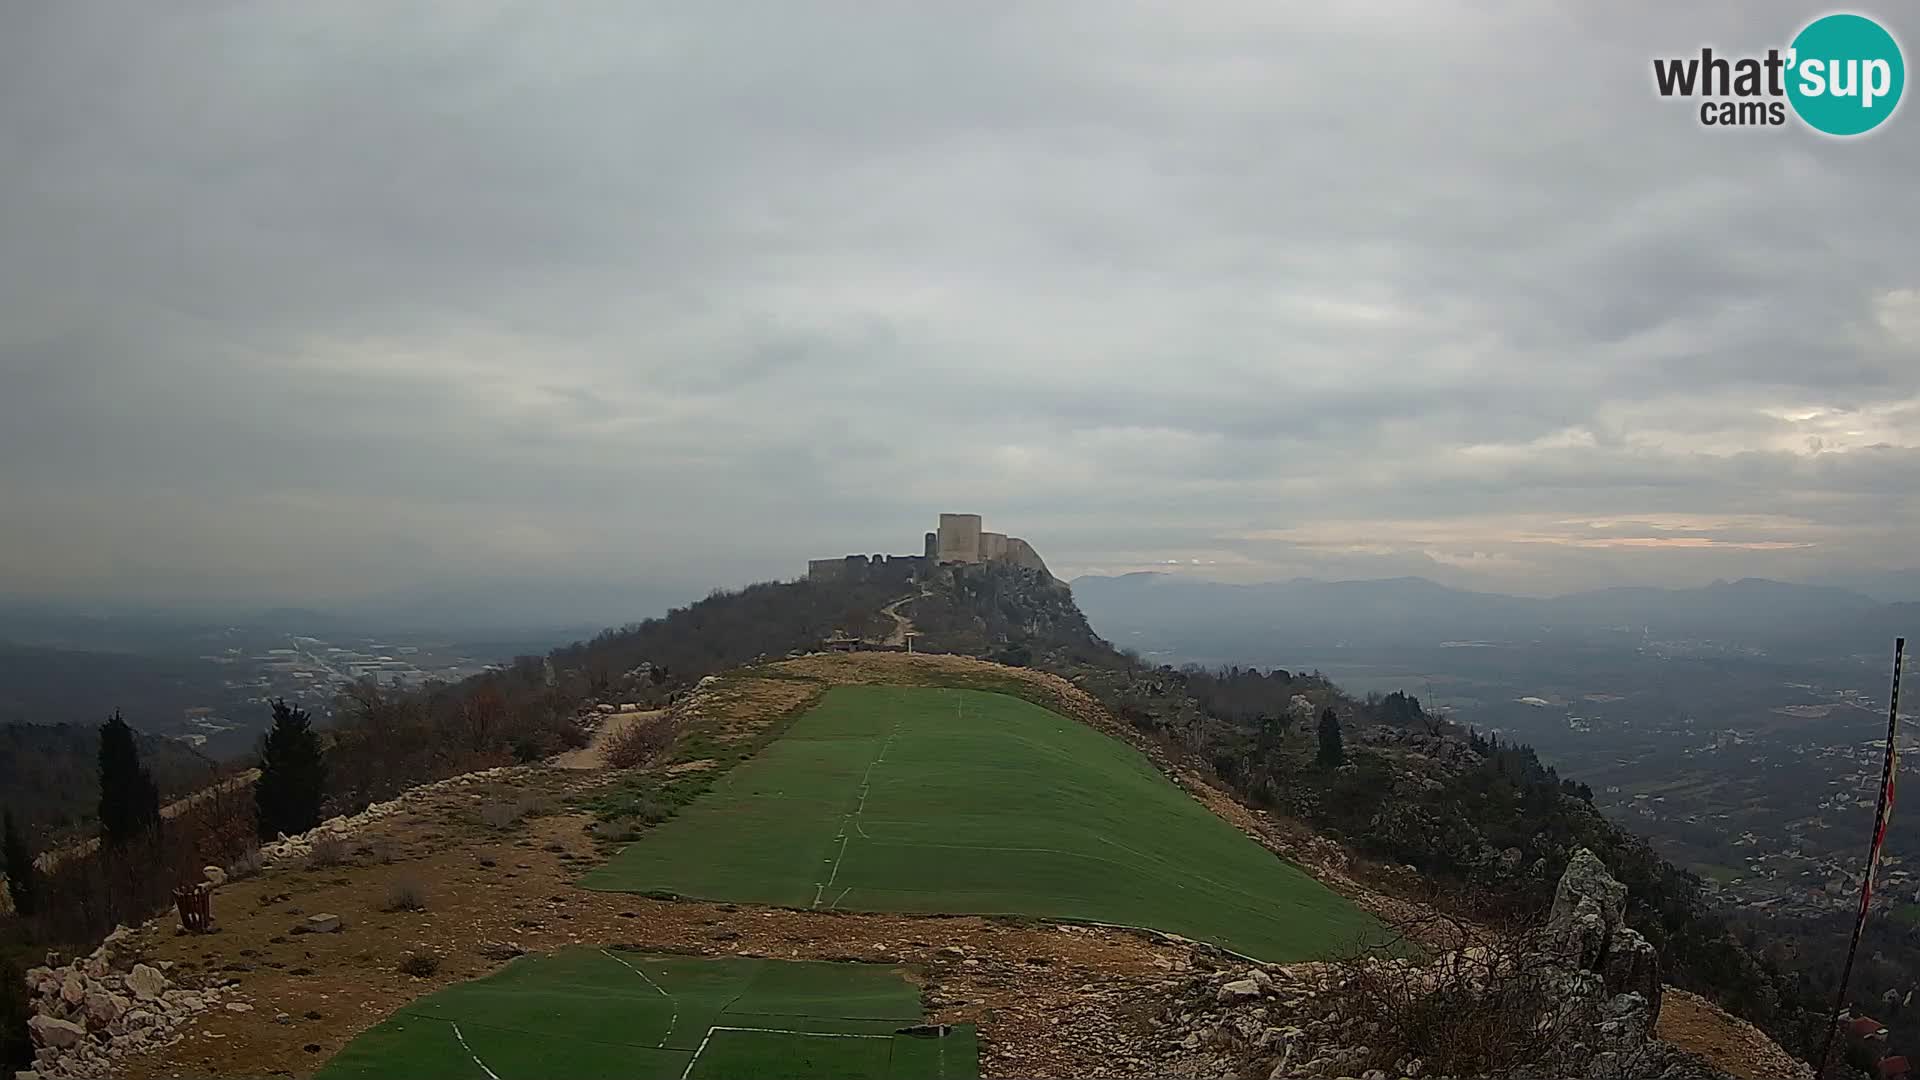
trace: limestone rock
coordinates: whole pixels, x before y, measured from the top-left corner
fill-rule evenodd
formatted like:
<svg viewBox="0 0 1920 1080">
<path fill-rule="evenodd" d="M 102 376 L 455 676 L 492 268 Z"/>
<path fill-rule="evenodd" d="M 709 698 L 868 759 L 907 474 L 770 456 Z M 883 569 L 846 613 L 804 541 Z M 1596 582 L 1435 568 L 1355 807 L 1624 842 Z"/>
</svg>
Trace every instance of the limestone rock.
<svg viewBox="0 0 1920 1080">
<path fill-rule="evenodd" d="M 126 1010 L 125 998 L 99 991 L 91 991 L 85 997 L 85 1011 L 89 1026 L 104 1027 L 111 1024 L 120 1018 Z"/>
<path fill-rule="evenodd" d="M 125 983 L 129 991 L 140 1001 L 151 1001 L 158 997 L 168 986 L 168 981 L 158 969 L 143 963 L 135 965 L 131 972 L 125 977 Z"/>
<path fill-rule="evenodd" d="M 342 920 L 339 915 L 331 913 L 320 913 L 308 917 L 304 925 L 306 930 L 311 933 L 325 933 L 338 932 L 342 927 Z"/>
<path fill-rule="evenodd" d="M 1262 989 L 1258 982 L 1250 978 L 1232 981 L 1222 984 L 1217 992 L 1217 999 L 1221 1004 L 1241 1001 L 1256 1000 L 1262 997 Z"/>
<path fill-rule="evenodd" d="M 1549 925 L 1559 925 L 1589 916 L 1599 916 L 1603 939 L 1623 925 L 1627 888 L 1609 873 L 1605 865 L 1589 849 L 1580 848 L 1572 856 L 1557 888 L 1549 919 Z"/>
<path fill-rule="evenodd" d="M 42 1047 L 60 1049 L 73 1046 L 86 1037 L 86 1029 L 78 1024 L 42 1015 L 36 1015 L 29 1020 L 27 1025 L 36 1044 Z"/>
<path fill-rule="evenodd" d="M 1615 994 L 1638 994 L 1646 1001 L 1653 1019 L 1659 1016 L 1663 988 L 1658 953 L 1654 946 L 1634 929 L 1622 927 L 1608 943 L 1601 972 L 1608 990 Z"/>
<path fill-rule="evenodd" d="M 1658 1019 L 1662 987 L 1657 950 L 1638 933 L 1625 925 L 1626 887 L 1611 875 L 1603 863 L 1590 851 L 1583 847 L 1574 853 L 1558 886 L 1547 927 L 1560 961 L 1575 970 L 1600 973 L 1610 994 L 1636 993 L 1647 1003 L 1651 1019 Z"/>
<path fill-rule="evenodd" d="M 78 974 L 68 974 L 63 982 L 60 992 L 61 999 L 69 1006 L 78 1006 L 84 1003 L 86 993 L 85 980 Z"/>
</svg>

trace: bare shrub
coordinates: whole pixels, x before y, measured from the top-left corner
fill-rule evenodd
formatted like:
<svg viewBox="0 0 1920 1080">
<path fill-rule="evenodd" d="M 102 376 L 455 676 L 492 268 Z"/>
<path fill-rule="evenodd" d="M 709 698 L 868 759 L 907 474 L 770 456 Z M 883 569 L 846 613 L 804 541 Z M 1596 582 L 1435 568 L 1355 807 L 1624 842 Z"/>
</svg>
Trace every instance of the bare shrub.
<svg viewBox="0 0 1920 1080">
<path fill-rule="evenodd" d="M 1591 1044 L 1599 1002 L 1570 990 L 1567 971 L 1547 961 L 1555 944 L 1537 920 L 1482 931 L 1445 916 L 1412 917 L 1393 927 L 1403 944 L 1447 936 L 1468 943 L 1428 964 L 1356 954 L 1332 963 L 1326 999 L 1341 1022 L 1357 1030 L 1352 1038 L 1371 1049 L 1368 1065 L 1391 1070 L 1398 1061 L 1419 1057 L 1433 1073 L 1501 1078 L 1562 1074 L 1573 1048 Z"/>
<path fill-rule="evenodd" d="M 547 800 L 536 797 L 518 797 L 514 798 L 500 798 L 483 804 L 476 813 L 482 824 L 494 829 L 506 829 L 526 818 L 539 816 L 550 812 L 550 805 Z"/>
<path fill-rule="evenodd" d="M 423 911 L 427 906 L 427 895 L 423 884 L 417 880 L 409 877 L 399 877 L 388 883 L 384 908 L 386 912 Z"/>
<path fill-rule="evenodd" d="M 264 860 L 260 850 L 256 845 L 242 851 L 230 861 L 226 868 L 226 874 L 229 881 L 242 880 L 256 876 L 262 872 L 264 865 Z"/>
<path fill-rule="evenodd" d="M 640 767 L 655 759 L 670 747 L 679 730 L 679 724 L 663 718 L 648 722 L 632 722 L 607 739 L 603 745 L 603 752 L 609 767 L 624 769 Z"/>
<path fill-rule="evenodd" d="M 636 821 L 629 819 L 611 821 L 597 822 L 589 828 L 589 832 L 595 839 L 615 843 L 624 843 L 636 840 L 642 835 L 642 826 Z"/>
<path fill-rule="evenodd" d="M 430 977 L 438 972 L 441 962 L 438 956 L 428 952 L 411 951 L 402 956 L 396 967 L 401 973 L 420 978 Z"/>
<path fill-rule="evenodd" d="M 347 841 L 339 835 L 329 832 L 322 832 L 312 838 L 308 864 L 310 868 L 326 868 L 339 866 L 349 861 L 350 851 Z"/>
<path fill-rule="evenodd" d="M 521 806 L 516 802 L 489 802 L 481 807 L 478 812 L 478 817 L 483 824 L 495 829 L 504 829 L 514 824 L 521 816 Z"/>
<path fill-rule="evenodd" d="M 28 940 L 62 945 L 100 939 L 120 923 L 135 924 L 171 907 L 173 887 L 200 882 L 206 865 L 222 866 L 256 844 L 252 790 L 238 787 L 210 789 L 171 817 L 158 829 L 147 830 L 120 845 L 85 850 L 56 861 L 41 873 L 38 912 L 20 923 Z"/>
</svg>

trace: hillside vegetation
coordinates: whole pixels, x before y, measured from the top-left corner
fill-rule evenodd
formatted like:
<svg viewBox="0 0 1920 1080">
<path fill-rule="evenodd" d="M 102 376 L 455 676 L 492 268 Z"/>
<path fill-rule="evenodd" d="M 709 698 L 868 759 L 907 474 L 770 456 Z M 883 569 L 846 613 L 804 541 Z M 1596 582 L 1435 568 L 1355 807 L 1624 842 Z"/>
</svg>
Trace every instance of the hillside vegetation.
<svg viewBox="0 0 1920 1080">
<path fill-rule="evenodd" d="M 98 727 L 93 724 L 20 724 L 0 724 L 0 798 L 30 835 L 43 837 L 93 820 L 100 800 L 97 775 Z M 177 740 L 142 735 L 138 741 L 142 759 L 153 774 L 163 799 L 181 795 L 207 784 L 217 771 L 215 763 Z"/>
</svg>

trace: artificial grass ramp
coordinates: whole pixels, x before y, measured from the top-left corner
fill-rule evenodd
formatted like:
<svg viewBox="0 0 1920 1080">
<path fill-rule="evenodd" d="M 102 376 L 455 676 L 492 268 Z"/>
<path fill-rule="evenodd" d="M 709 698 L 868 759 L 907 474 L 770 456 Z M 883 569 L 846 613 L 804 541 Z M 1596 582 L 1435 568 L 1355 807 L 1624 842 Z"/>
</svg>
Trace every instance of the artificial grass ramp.
<svg viewBox="0 0 1920 1080">
<path fill-rule="evenodd" d="M 841 910 L 1028 915 L 1144 926 L 1194 937 L 1277 963 L 1323 955 L 1379 936 L 1374 920 L 1302 872 L 1272 855 L 1169 783 L 1135 750 L 1091 729 L 1015 697 L 969 690 L 862 686 L 833 688 L 779 740 L 726 774 L 712 790 L 583 879 L 587 888 L 640 892 L 664 890 L 693 898 Z"/>
<path fill-rule="evenodd" d="M 410 1080 L 519 1080 L 552 1077 L 586 1080 L 706 1080 L 713 1078 L 896 1080 L 970 1080 L 977 1076 L 977 1042 L 971 1027 L 957 1026 L 940 1038 L 900 1033 L 923 1017 L 917 991 L 895 968 L 869 965 L 661 955 L 578 947 L 547 956 L 520 958 L 487 978 L 452 986 L 413 1003 L 350 1043 L 319 1072 L 317 1080 L 400 1077 Z"/>
</svg>

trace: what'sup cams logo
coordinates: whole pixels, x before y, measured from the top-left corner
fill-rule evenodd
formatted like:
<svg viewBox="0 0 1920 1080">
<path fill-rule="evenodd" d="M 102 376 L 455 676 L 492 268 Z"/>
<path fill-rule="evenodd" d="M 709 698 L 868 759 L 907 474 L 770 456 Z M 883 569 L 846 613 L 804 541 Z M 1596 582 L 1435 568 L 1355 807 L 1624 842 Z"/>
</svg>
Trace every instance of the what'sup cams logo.
<svg viewBox="0 0 1920 1080">
<path fill-rule="evenodd" d="M 1869 17 L 1845 13 L 1825 15 L 1802 28 L 1786 49 L 1769 49 L 1764 57 L 1726 57 L 1704 47 L 1697 56 L 1653 60 L 1655 87 L 1662 98 L 1700 99 L 1698 114 L 1701 125 L 1713 127 L 1780 126 L 1787 122 L 1788 108 L 1807 126 L 1830 136 L 1862 135 L 1882 125 L 1897 109 L 1904 87 L 1904 62 L 1899 44 L 1887 30 Z"/>
</svg>

